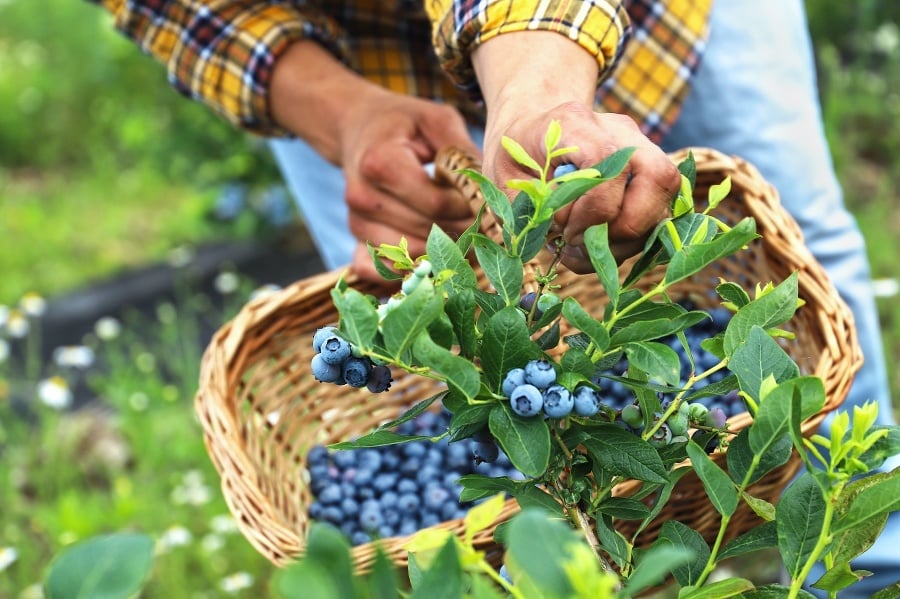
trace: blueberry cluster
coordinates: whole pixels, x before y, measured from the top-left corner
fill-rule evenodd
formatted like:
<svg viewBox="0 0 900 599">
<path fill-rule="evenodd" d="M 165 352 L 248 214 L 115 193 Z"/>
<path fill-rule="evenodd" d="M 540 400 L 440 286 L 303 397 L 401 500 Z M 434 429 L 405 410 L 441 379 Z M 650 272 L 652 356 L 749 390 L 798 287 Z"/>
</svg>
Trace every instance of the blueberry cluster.
<svg viewBox="0 0 900 599">
<path fill-rule="evenodd" d="M 552 363 L 545 359 L 536 359 L 528 361 L 523 368 L 512 368 L 504 377 L 501 387 L 503 395 L 508 398 L 513 412 L 522 417 L 531 417 L 543 412 L 549 418 L 563 418 L 574 412 L 577 416 L 588 417 L 595 415 L 599 411 L 600 399 L 595 389 L 587 384 L 580 384 L 572 391 L 560 384 L 556 383 L 556 371 Z"/>
<path fill-rule="evenodd" d="M 704 404 L 697 402 L 684 402 L 679 405 L 678 410 L 659 426 L 648 442 L 658 448 L 674 443 L 686 442 L 689 428 L 695 428 L 700 427 L 694 434 L 704 435 L 706 430 L 724 428 L 726 421 L 726 414 L 721 408 L 715 407 L 709 410 Z M 620 417 L 622 425 L 639 434 L 644 428 L 644 416 L 640 405 L 635 402 L 622 408 Z M 662 413 L 655 413 L 651 422 L 656 423 L 662 418 Z"/>
<path fill-rule="evenodd" d="M 476 456 L 477 442 L 467 439 L 451 443 L 445 438 L 438 441 L 412 441 L 397 445 L 332 452 L 323 446 L 313 447 L 307 455 L 311 489 L 315 498 L 307 510 L 311 518 L 318 521 L 327 521 L 341 529 L 353 545 L 364 544 L 374 539 L 410 535 L 421 529 L 464 516 L 472 504 L 459 502 L 461 488 L 457 482 L 462 475 L 477 473 L 493 477 L 506 477 L 521 480 L 522 476 L 499 449 L 491 464 L 483 466 Z M 402 434 L 436 436 L 446 431 L 450 420 L 449 413 L 424 412 L 415 419 L 400 426 L 396 431 Z"/>
<path fill-rule="evenodd" d="M 313 339 L 313 348 L 317 352 L 310 364 L 313 375 L 319 382 L 332 383 L 339 385 L 346 384 L 356 388 L 367 387 L 370 392 L 377 393 L 387 391 L 392 381 L 391 372 L 387 366 L 374 364 L 371 359 L 358 353 L 351 344 L 339 336 L 335 327 L 327 326 L 317 330 Z"/>
</svg>

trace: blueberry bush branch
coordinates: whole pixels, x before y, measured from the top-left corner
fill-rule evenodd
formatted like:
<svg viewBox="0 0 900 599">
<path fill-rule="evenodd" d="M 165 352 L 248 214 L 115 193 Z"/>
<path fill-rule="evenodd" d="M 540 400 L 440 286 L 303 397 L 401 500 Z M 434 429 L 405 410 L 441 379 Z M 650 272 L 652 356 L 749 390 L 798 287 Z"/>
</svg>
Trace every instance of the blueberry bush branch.
<svg viewBox="0 0 900 599">
<path fill-rule="evenodd" d="M 318 380 L 384 392 L 390 388 L 389 366 L 445 383 L 447 388 L 372 432 L 331 446 L 335 449 L 359 449 L 428 438 L 475 442 L 475 461 L 492 462 L 501 450 L 521 476 L 463 475 L 461 501 L 484 501 L 499 493 L 580 531 L 599 580 L 611 580 L 609 596 L 628 597 L 671 576 L 682 589 L 679 597 L 731 597 L 754 588 L 744 579 L 709 583 L 710 574 L 723 560 L 768 547 L 778 547 L 792 580 L 775 595 L 799 597 L 813 564 L 821 559 L 828 569 L 821 588 L 837 591 L 854 576 L 848 565 L 863 543 L 849 540 L 850 525 L 866 524 L 876 536 L 888 510 L 871 499 L 890 497 L 900 476 L 870 475 L 865 485 L 850 480 L 878 466 L 878 460 L 898 448 L 895 430 L 870 431 L 873 407 L 857 414 L 847 440 L 840 419 L 831 440 L 804 437 L 799 424 L 822 410 L 826 396 L 821 380 L 803 375 L 778 340 L 792 337 L 783 327 L 800 307 L 797 272 L 779 282 L 758 282 L 753 296 L 738 283 L 722 280 L 715 288 L 720 306 L 702 309 L 678 298 L 678 285 L 715 262 L 745 250 L 758 236 L 753 218 L 724 223 L 713 211 L 730 194 L 730 179 L 711 187 L 702 210 L 695 203 L 696 168 L 692 156 L 679 165 L 683 185 L 672 201 L 672 215 L 655 228 L 624 278 L 610 249 L 607 224 L 596 225 L 585 231 L 585 247 L 607 298 L 604 306 L 585 306 L 556 283 L 563 239 L 547 239 L 554 214 L 594 187 L 622 175 L 633 149 L 620 150 L 589 169 L 554 169 L 576 148 L 558 147 L 562 131 L 554 121 L 546 133 L 543 159 L 535 159 L 512 139 L 503 139 L 503 148 L 535 177 L 506 182 L 515 199 L 475 170 L 462 171 L 477 183 L 499 229 L 494 237 L 482 232 L 483 209 L 456 240 L 434 225 L 428 237 L 425 256 L 411 257 L 405 242 L 369 248 L 377 269 L 386 279 L 400 281 L 400 290 L 386 300 L 366 295 L 340 281 L 331 293 L 341 320 L 317 336 L 313 370 Z M 712 544 L 684 523 L 669 520 L 649 546 L 639 550 L 639 536 L 659 517 L 682 475 L 695 471 L 721 521 Z M 752 484 L 787 461 L 796 449 L 809 471 L 790 486 L 776 506 L 751 494 Z M 438 436 L 402 435 L 397 429 L 437 403 L 450 414 L 448 428 Z M 704 398 L 733 395 L 754 422 L 740 432 L 730 431 L 723 409 L 705 405 Z M 726 543 L 733 517 L 742 502 L 760 516 L 762 524 Z M 703 362 L 688 336 L 711 317 L 712 309 L 729 315 L 720 329 L 702 340 Z M 540 585 L 515 563 L 534 559 L 508 544 L 509 563 L 515 585 Z M 626 405 L 615 405 L 607 399 L 616 385 L 631 396 Z M 639 484 L 628 498 L 614 492 L 625 481 Z M 480 562 L 463 545 L 453 545 L 464 561 Z M 470 261 L 473 255 L 489 285 L 482 285 Z M 709 453 L 726 450 L 725 469 Z M 561 588 L 572 594 L 575 583 L 564 575 Z M 809 528 L 798 533 L 793 523 L 800 518 Z M 649 554 L 671 557 L 650 563 Z M 677 348 L 687 357 L 686 372 Z"/>
</svg>

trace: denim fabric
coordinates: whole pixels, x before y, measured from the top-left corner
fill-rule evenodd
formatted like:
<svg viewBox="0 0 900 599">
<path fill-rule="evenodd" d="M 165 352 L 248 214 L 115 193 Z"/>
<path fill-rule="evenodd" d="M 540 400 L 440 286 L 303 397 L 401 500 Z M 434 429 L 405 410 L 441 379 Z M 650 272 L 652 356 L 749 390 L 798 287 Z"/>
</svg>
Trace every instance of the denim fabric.
<svg viewBox="0 0 900 599">
<path fill-rule="evenodd" d="M 853 313 L 865 361 L 852 386 L 844 407 L 875 400 L 880 404 L 880 423 L 893 424 L 891 400 L 888 388 L 880 330 L 863 238 L 854 219 L 844 205 L 842 191 L 835 175 L 821 121 L 811 45 L 801 0 L 722 0 L 715 3 L 707 48 L 678 121 L 662 145 L 668 151 L 690 146 L 704 146 L 741 157 L 756 166 L 764 178 L 776 187 L 783 203 L 799 224 L 811 251 L 824 268 Z M 346 226 L 343 183 L 339 170 L 324 161 L 300 141 L 275 140 L 270 143 L 287 181 L 293 191 L 325 263 L 330 269 L 347 264 L 355 243 Z M 866 597 L 900 578 L 900 514 L 894 514 L 879 542 L 853 565 L 878 574 L 840 595 L 847 598 Z M 831 420 L 822 424 L 826 433 Z"/>
</svg>

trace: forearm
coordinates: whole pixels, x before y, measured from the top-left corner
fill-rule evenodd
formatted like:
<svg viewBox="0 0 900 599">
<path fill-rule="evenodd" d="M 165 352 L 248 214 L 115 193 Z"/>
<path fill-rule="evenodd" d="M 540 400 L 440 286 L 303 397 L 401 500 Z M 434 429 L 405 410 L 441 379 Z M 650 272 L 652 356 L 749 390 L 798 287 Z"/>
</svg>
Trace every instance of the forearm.
<svg viewBox="0 0 900 599">
<path fill-rule="evenodd" d="M 278 125 L 308 142 L 321 155 L 332 163 L 339 164 L 342 134 L 347 125 L 347 116 L 354 112 L 355 107 L 389 92 L 368 81 L 345 66 L 316 42 L 302 40 L 294 43 L 281 55 L 275 64 L 269 92 L 269 106 L 272 116 Z"/>
</svg>

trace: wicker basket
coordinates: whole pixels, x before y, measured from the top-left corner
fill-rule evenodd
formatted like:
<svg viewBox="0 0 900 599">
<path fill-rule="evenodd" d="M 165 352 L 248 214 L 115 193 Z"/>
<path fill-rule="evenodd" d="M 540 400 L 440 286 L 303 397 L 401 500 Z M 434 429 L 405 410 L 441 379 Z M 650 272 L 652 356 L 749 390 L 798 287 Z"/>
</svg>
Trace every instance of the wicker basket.
<svg viewBox="0 0 900 599">
<path fill-rule="evenodd" d="M 311 522 L 306 510 L 312 499 L 304 456 L 311 445 L 341 441 L 368 431 L 402 412 L 406 407 L 439 391 L 438 383 L 396 371 L 390 392 L 381 394 L 317 383 L 309 371 L 312 332 L 339 319 L 329 294 L 343 271 L 332 271 L 302 280 L 280 291 L 248 303 L 235 318 L 214 335 L 203 357 L 196 403 L 209 454 L 221 477 L 223 494 L 244 535 L 266 557 L 279 567 L 302 555 Z M 840 405 L 862 360 L 851 314 L 805 246 L 798 226 L 780 205 L 775 191 L 749 163 L 708 149 L 693 148 L 697 169 L 696 198 L 704 198 L 710 186 L 732 177 L 732 196 L 718 207 L 717 215 L 727 220 L 753 215 L 762 238 L 734 257 L 716 263 L 677 287 L 676 299 L 690 299 L 701 308 L 711 306 L 718 277 L 751 286 L 757 282 L 780 281 L 799 270 L 799 295 L 806 302 L 789 324 L 797 338 L 784 346 L 803 372 L 823 379 L 827 397 L 824 410 L 803 424 L 804 433 L 812 434 L 826 414 Z M 675 518 L 712 539 L 720 522 L 695 474 L 682 477 L 665 509 L 641 537 L 641 545 L 653 541 L 662 523 Z M 558 281 L 563 295 L 573 295 L 584 305 L 603 309 L 605 295 L 595 276 L 579 276 L 563 270 Z M 789 462 L 757 482 L 749 492 L 773 502 L 801 465 L 796 454 Z M 476 186 L 453 171 L 462 166 L 476 166 L 466 155 L 451 150 L 438 158 L 438 169 L 476 202 L 482 201 Z M 502 557 L 491 527 L 475 536 L 475 543 L 495 564 Z M 382 549 L 399 566 L 406 566 L 405 537 L 380 540 Z M 744 503 L 732 519 L 733 536 L 760 522 Z M 372 543 L 352 549 L 358 571 L 368 571 L 377 551 Z M 380 289 L 347 275 L 348 283 L 362 292 L 378 294 Z M 749 415 L 742 414 L 729 419 L 731 429 L 737 431 L 749 425 Z M 510 499 L 494 525 L 510 518 L 519 507 Z M 462 533 L 462 520 L 453 520 L 437 526 Z M 626 495 L 637 486 L 626 482 L 616 491 Z M 685 150 L 670 156 L 677 163 L 687 156 Z M 712 456 L 724 468 L 724 452 Z"/>
</svg>

